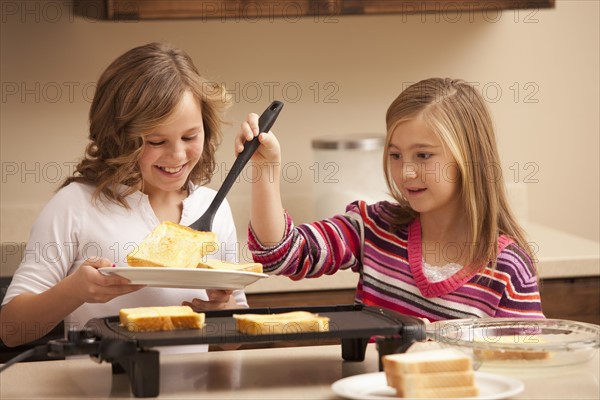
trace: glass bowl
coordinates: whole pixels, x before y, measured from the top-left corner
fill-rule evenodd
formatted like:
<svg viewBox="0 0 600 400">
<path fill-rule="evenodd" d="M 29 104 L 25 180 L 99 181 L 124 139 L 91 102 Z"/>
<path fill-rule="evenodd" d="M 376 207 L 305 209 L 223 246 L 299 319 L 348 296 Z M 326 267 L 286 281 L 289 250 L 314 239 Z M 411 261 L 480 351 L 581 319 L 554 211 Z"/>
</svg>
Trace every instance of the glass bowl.
<svg viewBox="0 0 600 400">
<path fill-rule="evenodd" d="M 440 321 L 430 324 L 427 329 L 427 337 L 445 346 L 455 347 L 470 355 L 473 359 L 475 369 L 481 366 L 514 368 L 520 366 L 551 367 L 577 364 L 590 361 L 596 354 L 600 345 L 600 326 L 586 323 L 565 320 L 545 319 L 479 318 L 481 319 L 464 319 Z"/>
</svg>

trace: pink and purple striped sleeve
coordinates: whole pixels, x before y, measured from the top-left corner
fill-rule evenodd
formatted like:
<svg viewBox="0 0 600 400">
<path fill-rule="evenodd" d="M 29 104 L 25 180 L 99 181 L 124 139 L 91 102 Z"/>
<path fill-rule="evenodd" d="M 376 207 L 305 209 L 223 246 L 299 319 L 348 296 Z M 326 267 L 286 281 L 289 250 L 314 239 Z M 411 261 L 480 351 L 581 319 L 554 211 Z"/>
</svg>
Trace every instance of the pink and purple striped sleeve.
<svg viewBox="0 0 600 400">
<path fill-rule="evenodd" d="M 340 269 L 352 268 L 357 271 L 361 257 L 361 233 L 362 225 L 358 214 L 349 209 L 346 214 L 315 222 L 294 227 L 293 221 L 287 212 L 285 213 L 286 227 L 283 239 L 278 243 L 272 246 L 262 245 L 250 225 L 248 232 L 248 243 L 255 262 L 262 263 L 264 272 L 271 274 L 288 276 L 295 280 L 318 277 L 324 274 L 333 274 Z"/>
</svg>

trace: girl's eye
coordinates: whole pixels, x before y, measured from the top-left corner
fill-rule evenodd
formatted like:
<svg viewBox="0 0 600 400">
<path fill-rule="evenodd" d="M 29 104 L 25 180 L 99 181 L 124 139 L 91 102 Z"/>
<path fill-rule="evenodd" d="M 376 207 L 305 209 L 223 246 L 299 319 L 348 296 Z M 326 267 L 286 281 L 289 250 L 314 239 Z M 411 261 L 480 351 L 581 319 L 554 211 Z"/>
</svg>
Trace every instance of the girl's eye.
<svg viewBox="0 0 600 400">
<path fill-rule="evenodd" d="M 431 153 L 420 153 L 419 152 L 418 157 L 425 160 L 429 159 L 432 155 Z"/>
<path fill-rule="evenodd" d="M 198 136 L 199 135 L 192 135 L 194 136 L 184 137 L 181 139 L 184 141 L 191 141 L 195 140 Z"/>
<path fill-rule="evenodd" d="M 400 154 L 394 153 L 390 153 L 389 155 L 390 159 L 395 160 L 399 160 L 400 158 Z"/>
<path fill-rule="evenodd" d="M 156 142 L 150 141 L 145 142 L 148 143 L 150 145 L 155 146 L 159 146 L 165 143 L 165 141 L 160 141 Z"/>
</svg>

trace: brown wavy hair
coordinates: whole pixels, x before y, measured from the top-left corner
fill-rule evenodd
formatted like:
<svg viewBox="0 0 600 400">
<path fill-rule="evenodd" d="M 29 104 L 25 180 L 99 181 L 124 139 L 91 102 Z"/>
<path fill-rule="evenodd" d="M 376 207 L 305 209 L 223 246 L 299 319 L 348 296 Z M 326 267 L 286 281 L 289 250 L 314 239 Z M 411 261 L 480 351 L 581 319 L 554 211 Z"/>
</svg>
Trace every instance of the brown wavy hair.
<svg viewBox="0 0 600 400">
<path fill-rule="evenodd" d="M 76 167 L 74 174 L 63 182 L 61 188 L 73 182 L 81 182 L 95 185 L 94 201 L 102 197 L 128 208 L 125 197 L 141 188 L 142 179 L 138 164 L 144 145 L 144 136 L 150 133 L 171 115 L 186 91 L 190 91 L 200 103 L 204 127 L 204 147 L 200 162 L 193 167 L 186 184 L 190 182 L 200 185 L 210 182 L 215 169 L 215 152 L 222 139 L 221 116 L 230 104 L 224 87 L 209 81 L 200 74 L 188 54 L 179 49 L 163 43 L 150 43 L 127 51 L 110 64 L 102 74 L 97 84 L 89 115 L 90 127 L 88 144 L 83 158 Z M 122 190 L 120 185 L 125 185 L 127 190 Z"/>
<path fill-rule="evenodd" d="M 400 226 L 413 220 L 419 214 L 412 210 L 393 180 L 390 168 L 389 147 L 394 130 L 399 123 L 416 118 L 421 118 L 446 146 L 456 161 L 460 173 L 461 197 L 469 225 L 468 242 L 477 245 L 469 246 L 468 265 L 484 267 L 491 261 L 493 269 L 496 265 L 498 235 L 504 234 L 512 238 L 530 257 L 533 265 L 534 258 L 523 231 L 510 207 L 505 189 L 492 119 L 483 97 L 470 85 L 463 80 L 453 79 L 431 78 L 415 83 L 404 90 L 389 106 L 386 116 L 387 131 L 383 163 L 387 186 L 392 196 L 400 205 L 390 210 L 393 226 Z"/>
</svg>

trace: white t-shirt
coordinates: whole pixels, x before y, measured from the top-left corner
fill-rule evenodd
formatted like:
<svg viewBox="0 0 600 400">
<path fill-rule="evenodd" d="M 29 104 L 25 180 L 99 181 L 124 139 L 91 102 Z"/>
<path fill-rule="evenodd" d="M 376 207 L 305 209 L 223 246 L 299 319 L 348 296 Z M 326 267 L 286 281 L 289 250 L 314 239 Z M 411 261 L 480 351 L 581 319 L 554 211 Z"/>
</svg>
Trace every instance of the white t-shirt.
<svg viewBox="0 0 600 400">
<path fill-rule="evenodd" d="M 23 259 L 13 278 L 3 302 L 3 306 L 22 293 L 41 293 L 52 287 L 69 275 L 73 274 L 86 259 L 96 256 L 107 257 L 119 266 L 127 266 L 126 257 L 160 222 L 154 213 L 147 196 L 139 191 L 127 197 L 130 210 L 109 201 L 92 203 L 93 186 L 79 183 L 72 183 L 58 191 L 43 209 L 33 226 Z M 179 305 L 184 301 L 190 301 L 196 298 L 207 300 L 206 290 L 146 287 L 138 291 L 118 297 L 106 303 L 85 303 L 65 318 L 65 329 L 81 330 L 89 319 L 119 314 L 120 308 L 147 306 Z M 238 255 L 236 231 L 229 205 L 225 200 L 216 213 L 212 227 L 219 241 L 219 251 L 209 256 L 236 263 Z M 190 194 L 184 201 L 180 224 L 189 225 L 200 217 L 208 207 L 217 191 L 203 187 L 191 187 Z M 233 295 L 240 307 L 248 307 L 244 291 L 236 290 Z"/>
</svg>

